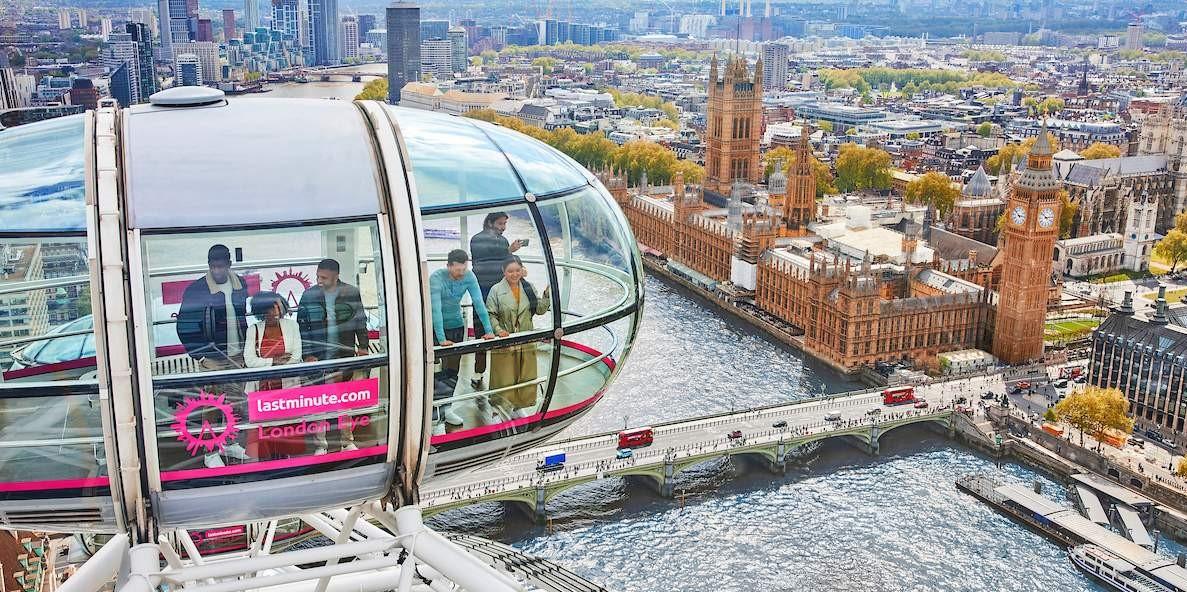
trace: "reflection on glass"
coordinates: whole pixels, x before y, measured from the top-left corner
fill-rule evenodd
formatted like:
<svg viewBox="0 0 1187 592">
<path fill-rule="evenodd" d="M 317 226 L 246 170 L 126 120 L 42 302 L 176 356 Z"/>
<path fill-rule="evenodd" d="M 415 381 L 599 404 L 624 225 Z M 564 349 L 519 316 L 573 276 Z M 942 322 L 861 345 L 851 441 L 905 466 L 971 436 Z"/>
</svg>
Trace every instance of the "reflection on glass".
<svg viewBox="0 0 1187 592">
<path fill-rule="evenodd" d="M 403 137 L 407 145 L 421 206 L 448 205 L 463 203 L 478 203 L 511 198 L 522 197 L 524 192 L 506 158 L 472 120 L 415 110 L 389 107 L 399 123 Z"/>
<path fill-rule="evenodd" d="M 0 482 L 14 482 L 83 479 L 107 475 L 107 468 L 104 453 L 98 396 L 79 395 L 36 398 L 4 398 L 0 390 Z"/>
<path fill-rule="evenodd" d="M 483 122 L 475 122 L 505 153 L 505 158 L 509 159 L 522 180 L 527 191 L 538 196 L 576 188 L 586 184 L 587 180 L 584 174 L 560 153 L 543 143 L 511 130 Z"/>
<path fill-rule="evenodd" d="M 0 229 L 7 231 L 83 231 L 86 227 L 84 188 L 84 117 L 80 115 L 60 118 L 41 123 L 7 129 L 0 136 Z"/>
<path fill-rule="evenodd" d="M 0 324 L 0 382 L 75 380 L 94 377 L 95 369 L 94 339 L 85 244 L 80 238 L 1 240 L 0 241 Z"/>
<path fill-rule="evenodd" d="M 382 459 L 386 452 L 387 417 L 386 362 L 377 356 L 372 367 L 353 370 L 313 370 L 294 376 L 265 378 L 249 381 L 223 379 L 188 387 L 155 387 L 158 445 L 162 479 L 166 483 L 208 478 L 215 479 L 246 472 L 293 469 L 322 463 Z"/>
<path fill-rule="evenodd" d="M 435 382 L 432 442 L 435 445 L 471 437 L 495 433 L 510 435 L 537 419 L 548 382 L 547 378 L 551 363 L 552 347 L 546 342 L 533 342 L 509 347 L 496 347 L 488 352 L 481 352 L 490 356 L 491 386 L 477 389 L 468 379 L 472 377 L 472 353 L 460 357 L 460 380 L 455 384 Z"/>
<path fill-rule="evenodd" d="M 595 402 L 604 392 L 617 368 L 627 338 L 617 323 L 566 336 L 561 342 L 561 356 L 557 382 L 548 411 L 548 415 L 576 413 Z"/>
</svg>

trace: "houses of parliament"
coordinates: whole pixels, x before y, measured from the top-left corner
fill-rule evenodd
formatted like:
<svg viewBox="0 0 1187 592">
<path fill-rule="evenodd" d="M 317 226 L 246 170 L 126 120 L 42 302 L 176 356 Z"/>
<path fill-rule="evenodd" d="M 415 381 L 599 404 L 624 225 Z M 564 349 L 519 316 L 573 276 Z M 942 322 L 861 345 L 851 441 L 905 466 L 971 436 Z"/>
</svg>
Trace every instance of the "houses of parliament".
<svg viewBox="0 0 1187 592">
<path fill-rule="evenodd" d="M 1052 169 L 1051 147 L 1044 139 L 1036 143 L 1025 166 L 1009 180 L 1008 218 L 997 247 L 933 226 L 927 208 L 880 196 L 846 196 L 818 202 L 808 128 L 803 128 L 787 175 L 779 162 L 764 188 L 759 187 L 762 79 L 761 60 L 750 70 L 744 58 L 730 58 L 721 66 L 714 57 L 707 89 L 708 109 L 704 142 L 706 178 L 700 187 L 688 186 L 678 174 L 670 186 L 650 187 L 645 180 L 630 188 L 622 176 L 606 170 L 600 176 L 626 215 L 645 253 L 666 259 L 669 270 L 730 299 L 745 302 L 782 321 L 803 349 L 847 373 L 881 362 L 911 361 L 917 368 L 936 368 L 939 353 L 976 349 L 987 351 L 1011 365 L 1042 357 L 1043 329 L 1052 280 L 1052 256 L 1059 218 L 1058 183 Z"/>
</svg>

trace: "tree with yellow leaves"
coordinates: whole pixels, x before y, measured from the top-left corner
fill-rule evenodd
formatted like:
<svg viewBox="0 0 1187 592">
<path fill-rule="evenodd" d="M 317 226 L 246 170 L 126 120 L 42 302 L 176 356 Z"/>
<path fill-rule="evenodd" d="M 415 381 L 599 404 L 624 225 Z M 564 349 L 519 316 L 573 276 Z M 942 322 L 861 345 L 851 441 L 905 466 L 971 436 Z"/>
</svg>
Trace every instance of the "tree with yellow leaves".
<svg viewBox="0 0 1187 592">
<path fill-rule="evenodd" d="M 863 147 L 852 143 L 841 145 L 836 162 L 836 187 L 842 191 L 867 190 L 883 190 L 891 187 L 890 156 L 887 152 L 876 148 Z"/>
<path fill-rule="evenodd" d="M 1081 157 L 1087 160 L 1110 158 L 1115 158 L 1120 157 L 1120 148 L 1117 146 L 1100 142 L 1095 142 L 1079 153 Z"/>
<path fill-rule="evenodd" d="M 767 152 L 764 156 L 764 178 L 768 178 L 774 172 L 774 168 L 777 162 L 781 162 L 783 166 L 783 171 L 786 175 L 790 175 L 793 166 L 797 159 L 796 152 L 788 147 L 781 146 Z M 811 165 L 816 181 L 816 195 L 818 199 L 827 194 L 836 193 L 836 189 L 833 184 L 833 175 L 829 166 L 812 155 Z"/>
<path fill-rule="evenodd" d="M 375 100 L 386 101 L 388 97 L 388 82 L 386 78 L 377 78 L 367 83 L 361 92 L 356 95 L 355 100 Z"/>
<path fill-rule="evenodd" d="M 904 193 L 904 199 L 909 203 L 929 205 L 938 215 L 939 219 L 944 219 L 951 211 L 960 195 L 960 190 L 955 187 L 948 176 L 935 170 L 925 174 L 907 184 Z"/>
<path fill-rule="evenodd" d="M 1127 434 L 1132 433 L 1134 421 L 1128 414 L 1129 402 L 1120 390 L 1114 388 L 1108 389 L 1095 386 L 1088 386 L 1069 395 L 1054 406 L 1053 411 L 1058 418 L 1080 431 L 1080 443 L 1083 447 L 1084 432 L 1092 435 L 1101 434 L 1110 429 Z"/>
<path fill-rule="evenodd" d="M 1012 170 L 1014 161 L 1020 156 L 1025 157 L 1033 147 L 1037 137 L 1031 137 L 1018 144 L 1007 144 L 998 150 L 997 154 L 988 158 L 985 162 L 986 172 L 993 175 L 999 175 Z M 1048 139 L 1053 152 L 1058 152 L 1061 146 L 1054 135 L 1048 132 Z"/>
</svg>

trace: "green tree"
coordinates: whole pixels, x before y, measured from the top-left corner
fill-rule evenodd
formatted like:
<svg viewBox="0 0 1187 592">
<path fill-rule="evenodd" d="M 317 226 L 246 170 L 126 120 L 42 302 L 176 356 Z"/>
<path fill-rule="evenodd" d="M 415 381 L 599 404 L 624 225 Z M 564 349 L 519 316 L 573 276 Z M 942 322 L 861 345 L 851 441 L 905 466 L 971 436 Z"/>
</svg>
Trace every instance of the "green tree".
<svg viewBox="0 0 1187 592">
<path fill-rule="evenodd" d="M 538 57 L 532 60 L 531 64 L 532 66 L 541 68 L 543 72 L 548 73 L 552 71 L 557 64 L 557 60 L 551 57 L 544 56 Z"/>
<path fill-rule="evenodd" d="M 1050 422 L 1058 422 L 1058 416 L 1051 407 L 1045 412 L 1043 417 L 1045 421 Z"/>
<path fill-rule="evenodd" d="M 907 184 L 904 193 L 904 199 L 910 203 L 929 205 L 938 215 L 938 219 L 944 219 L 951 211 L 960 195 L 960 190 L 954 186 L 948 176 L 939 172 L 933 171 L 925 174 Z"/>
<path fill-rule="evenodd" d="M 831 133 L 835 130 L 832 121 L 823 120 L 817 120 L 815 123 L 815 127 L 827 133 Z"/>
<path fill-rule="evenodd" d="M 977 127 L 976 132 L 979 136 L 984 137 L 988 137 L 992 136 L 993 132 L 993 127 L 992 123 L 988 122 L 983 122 Z"/>
<path fill-rule="evenodd" d="M 1109 158 L 1116 158 L 1120 156 L 1120 148 L 1117 146 L 1100 142 L 1095 142 L 1080 152 L 1080 156 L 1087 160 Z"/>
<path fill-rule="evenodd" d="M 849 128 L 845 131 L 846 135 L 852 136 L 857 134 L 857 132 L 856 128 Z"/>
<path fill-rule="evenodd" d="M 891 188 L 890 161 L 890 155 L 883 150 L 858 146 L 852 143 L 848 143 L 841 146 L 836 162 L 836 187 L 841 191 L 868 190 L 881 190 Z"/>
<path fill-rule="evenodd" d="M 905 137 L 909 140 L 918 140 L 922 137 L 921 136 L 919 132 L 908 132 Z"/>
<path fill-rule="evenodd" d="M 1118 389 L 1109 389 L 1093 386 L 1089 386 L 1067 396 L 1053 407 L 1056 416 L 1081 431 L 1080 442 L 1082 447 L 1084 434 L 1099 435 L 1110 429 L 1127 434 L 1131 433 L 1133 428 L 1133 419 L 1128 416 L 1128 401 L 1123 393 Z"/>
<path fill-rule="evenodd" d="M 1187 260 L 1187 234 L 1177 228 L 1169 231 L 1156 245 L 1153 252 L 1159 257 L 1171 263 L 1171 273 L 1175 272 L 1179 263 L 1183 261 Z"/>
<path fill-rule="evenodd" d="M 1060 238 L 1065 239 L 1071 237 L 1074 221 L 1079 209 L 1079 205 L 1071 201 L 1067 189 L 1061 189 L 1059 193 L 1059 197 L 1061 204 L 1059 224 L 1060 234 Z"/>
<path fill-rule="evenodd" d="M 360 93 L 355 96 L 355 100 L 375 100 L 386 101 L 388 96 L 388 82 L 386 78 L 379 78 L 368 82 Z"/>
</svg>

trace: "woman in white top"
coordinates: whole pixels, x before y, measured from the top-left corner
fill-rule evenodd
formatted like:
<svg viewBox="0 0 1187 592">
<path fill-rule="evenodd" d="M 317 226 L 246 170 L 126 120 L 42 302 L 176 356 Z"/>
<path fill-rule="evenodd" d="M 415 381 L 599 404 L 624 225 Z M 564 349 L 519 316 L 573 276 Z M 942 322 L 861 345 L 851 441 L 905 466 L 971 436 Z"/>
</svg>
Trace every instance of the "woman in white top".
<svg viewBox="0 0 1187 592">
<path fill-rule="evenodd" d="M 299 326 L 295 320 L 287 318 L 288 307 L 283 297 L 273 292 L 259 292 L 251 298 L 251 313 L 260 321 L 247 326 L 244 350 L 245 365 L 250 368 L 261 368 L 300 362 L 302 345 Z M 289 438 L 270 438 L 266 440 L 257 440 L 255 431 L 249 431 L 248 454 L 262 460 L 284 458 L 306 454 L 304 436 Z M 300 378 L 284 378 L 280 379 L 264 379 L 248 386 L 246 392 L 277 390 L 299 386 Z"/>
</svg>

